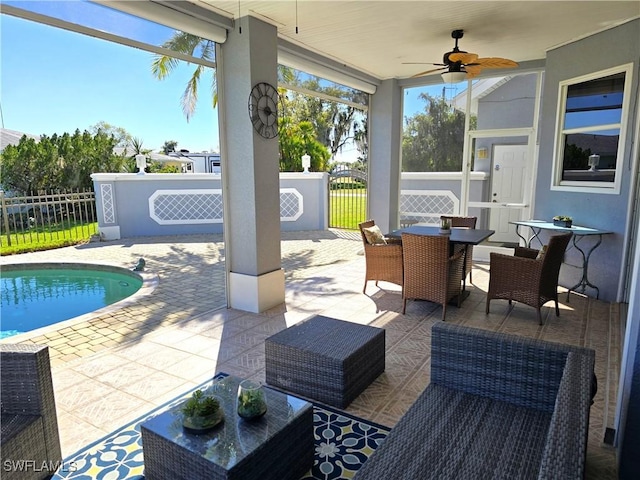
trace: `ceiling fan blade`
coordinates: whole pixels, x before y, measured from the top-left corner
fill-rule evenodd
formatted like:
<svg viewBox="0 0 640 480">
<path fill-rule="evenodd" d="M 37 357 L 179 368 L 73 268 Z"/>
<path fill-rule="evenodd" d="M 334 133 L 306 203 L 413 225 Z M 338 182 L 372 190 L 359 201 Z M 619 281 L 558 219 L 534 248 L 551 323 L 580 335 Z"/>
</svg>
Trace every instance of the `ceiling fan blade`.
<svg viewBox="0 0 640 480">
<path fill-rule="evenodd" d="M 467 78 L 473 78 L 475 77 L 481 72 L 482 66 L 475 64 L 477 65 L 465 65 L 465 70 L 467 73 Z"/>
<path fill-rule="evenodd" d="M 444 70 L 448 67 L 444 66 L 439 68 L 428 70 L 414 75 L 413 74 L 411 78 L 414 78 L 426 75 L 433 72 Z"/>
<path fill-rule="evenodd" d="M 474 62 L 479 65 L 483 68 L 510 68 L 517 67 L 518 63 L 512 60 L 507 59 L 503 58 L 493 57 L 489 57 L 485 58 L 479 58 Z"/>
<path fill-rule="evenodd" d="M 421 62 L 402 62 L 402 64 L 409 65 L 427 65 L 444 66 L 448 66 L 442 63 Z"/>
<path fill-rule="evenodd" d="M 473 63 L 478 59 L 478 55 L 474 53 L 466 53 L 461 52 L 457 53 L 451 53 L 449 56 L 449 60 L 453 62 L 461 62 L 462 64 Z"/>
</svg>

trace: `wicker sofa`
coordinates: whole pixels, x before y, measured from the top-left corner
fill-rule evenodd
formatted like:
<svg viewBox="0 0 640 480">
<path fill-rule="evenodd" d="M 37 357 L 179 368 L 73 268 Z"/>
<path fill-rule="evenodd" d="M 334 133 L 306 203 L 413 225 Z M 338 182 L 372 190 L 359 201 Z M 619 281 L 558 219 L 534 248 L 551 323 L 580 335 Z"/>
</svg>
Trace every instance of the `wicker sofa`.
<svg viewBox="0 0 640 480">
<path fill-rule="evenodd" d="M 416 479 L 581 479 L 584 475 L 590 404 L 593 396 L 594 362 L 595 354 L 593 350 L 522 338 L 441 322 L 432 327 L 431 382 L 355 476 L 355 480 L 400 478 L 405 480 Z"/>
<path fill-rule="evenodd" d="M 50 477 L 61 464 L 61 451 L 48 350 L 48 346 L 21 344 L 0 344 L 1 448 L 2 480 L 22 480 L 41 479 Z"/>
</svg>

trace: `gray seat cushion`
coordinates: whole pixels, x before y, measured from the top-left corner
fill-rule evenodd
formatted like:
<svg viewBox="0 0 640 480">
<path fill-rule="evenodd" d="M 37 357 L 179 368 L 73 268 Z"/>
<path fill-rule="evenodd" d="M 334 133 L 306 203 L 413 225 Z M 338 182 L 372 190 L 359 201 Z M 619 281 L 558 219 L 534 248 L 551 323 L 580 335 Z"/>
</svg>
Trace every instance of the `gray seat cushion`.
<svg viewBox="0 0 640 480">
<path fill-rule="evenodd" d="M 399 471 L 403 480 L 417 479 L 492 479 L 537 478 L 543 451 L 552 414 L 462 392 L 431 383 L 425 390 L 356 475 L 356 480 L 398 478 Z"/>
</svg>

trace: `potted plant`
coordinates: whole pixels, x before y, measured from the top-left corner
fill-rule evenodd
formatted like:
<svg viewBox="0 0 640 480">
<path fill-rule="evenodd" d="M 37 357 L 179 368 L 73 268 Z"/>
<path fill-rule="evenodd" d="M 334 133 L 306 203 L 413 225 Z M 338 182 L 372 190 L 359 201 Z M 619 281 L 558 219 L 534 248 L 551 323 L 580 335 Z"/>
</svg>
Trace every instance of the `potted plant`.
<svg viewBox="0 0 640 480">
<path fill-rule="evenodd" d="M 440 233 L 443 234 L 450 234 L 451 230 L 451 220 L 447 218 L 443 218 L 441 219 L 440 228 Z"/>
<path fill-rule="evenodd" d="M 572 217 L 568 216 L 560 215 L 558 215 L 553 217 L 553 225 L 568 228 L 572 227 Z"/>
<path fill-rule="evenodd" d="M 202 433 L 209 430 L 217 425 L 223 419 L 223 412 L 218 399 L 212 396 L 205 396 L 202 390 L 196 390 L 188 400 L 182 405 L 183 421 L 183 426 L 189 433 Z"/>
<path fill-rule="evenodd" d="M 238 390 L 238 394 L 237 409 L 238 415 L 246 419 L 252 419 L 260 417 L 265 414 L 267 410 L 267 406 L 263 390 L 259 383 L 249 380 L 245 380 L 240 383 Z"/>
</svg>

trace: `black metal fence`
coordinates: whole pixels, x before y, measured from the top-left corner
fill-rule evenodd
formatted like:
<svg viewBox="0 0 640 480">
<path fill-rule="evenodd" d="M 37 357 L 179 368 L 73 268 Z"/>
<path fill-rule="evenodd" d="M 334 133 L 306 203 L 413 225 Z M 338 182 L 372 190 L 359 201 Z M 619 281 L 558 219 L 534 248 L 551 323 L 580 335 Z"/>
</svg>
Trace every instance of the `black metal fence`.
<svg viewBox="0 0 640 480">
<path fill-rule="evenodd" d="M 330 172 L 329 179 L 329 227 L 333 228 L 354 229 L 358 229 L 358 224 L 366 220 L 367 208 L 367 175 L 365 171 L 354 169 L 341 169 Z"/>
<path fill-rule="evenodd" d="M 0 246 L 5 247 L 23 244 L 64 240 L 74 240 L 80 238 L 88 238 L 97 232 L 97 222 L 95 202 L 95 193 L 91 190 L 74 190 L 59 192 L 41 192 L 37 195 L 18 196 L 8 194 L 0 189 Z"/>
</svg>

